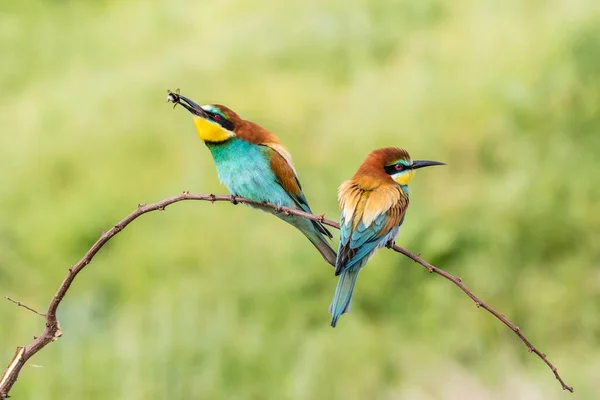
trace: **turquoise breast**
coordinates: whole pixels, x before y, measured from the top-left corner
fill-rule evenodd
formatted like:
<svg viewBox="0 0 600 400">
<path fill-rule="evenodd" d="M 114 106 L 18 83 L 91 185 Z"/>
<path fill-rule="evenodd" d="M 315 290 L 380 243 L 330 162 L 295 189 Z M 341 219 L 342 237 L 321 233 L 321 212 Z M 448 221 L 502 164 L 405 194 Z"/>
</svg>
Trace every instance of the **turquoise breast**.
<svg viewBox="0 0 600 400">
<path fill-rule="evenodd" d="M 270 166 L 270 154 L 273 150 L 265 146 L 253 144 L 237 138 L 233 138 L 224 143 L 217 144 L 206 143 L 213 157 L 216 166 L 219 179 L 228 189 L 230 193 L 259 202 L 267 202 L 290 207 L 294 206 L 292 199 L 278 183 L 275 175 Z"/>
</svg>

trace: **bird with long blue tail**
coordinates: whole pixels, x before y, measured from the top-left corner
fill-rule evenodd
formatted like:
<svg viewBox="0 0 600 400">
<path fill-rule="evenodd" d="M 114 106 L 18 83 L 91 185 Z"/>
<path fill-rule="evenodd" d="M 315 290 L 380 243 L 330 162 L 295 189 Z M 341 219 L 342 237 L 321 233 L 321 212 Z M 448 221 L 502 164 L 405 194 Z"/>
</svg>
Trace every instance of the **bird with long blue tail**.
<svg viewBox="0 0 600 400">
<path fill-rule="evenodd" d="M 404 220 L 409 203 L 409 193 L 408 184 L 417 169 L 430 166 L 446 164 L 437 161 L 411 160 L 408 152 L 404 149 L 388 147 L 375 150 L 370 153 L 351 179 L 343 182 L 338 191 L 339 204 L 341 209 L 340 232 L 340 240 L 335 267 L 335 274 L 339 279 L 330 308 L 332 316 L 331 326 L 335 327 L 341 315 L 350 311 L 352 298 L 358 274 L 377 249 L 393 243 Z"/>
<path fill-rule="evenodd" d="M 166 100 L 182 106 L 191 113 L 197 134 L 207 147 L 212 155 L 220 181 L 224 184 L 232 195 L 243 197 L 256 202 L 264 202 L 301 210 L 305 212 L 312 213 L 303 191 L 289 151 L 284 147 L 276 136 L 257 124 L 242 118 L 228 107 L 221 105 L 200 105 L 176 92 L 169 92 Z M 319 222 L 306 219 L 298 216 L 279 213 L 268 207 L 253 206 L 276 216 L 300 230 L 317 249 L 328 263 L 335 265 L 336 254 L 328 241 L 333 235 Z"/>
</svg>

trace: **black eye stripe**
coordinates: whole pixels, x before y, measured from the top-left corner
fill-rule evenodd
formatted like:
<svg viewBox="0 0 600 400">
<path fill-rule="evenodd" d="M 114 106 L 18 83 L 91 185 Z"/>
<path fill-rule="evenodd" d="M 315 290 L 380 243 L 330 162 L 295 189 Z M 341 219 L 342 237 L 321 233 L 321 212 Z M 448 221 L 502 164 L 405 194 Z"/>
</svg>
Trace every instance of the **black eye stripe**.
<svg viewBox="0 0 600 400">
<path fill-rule="evenodd" d="M 404 165 L 400 164 L 391 164 L 393 165 L 385 166 L 384 168 L 385 172 L 389 175 L 392 175 L 402 171 L 405 169 L 406 169 Z M 401 166 L 401 168 L 397 170 L 397 166 Z"/>
<path fill-rule="evenodd" d="M 220 114 L 208 111 L 206 112 L 210 118 L 211 119 L 215 121 L 218 121 L 222 119 L 222 116 Z"/>
<path fill-rule="evenodd" d="M 206 112 L 210 118 L 212 120 L 220 125 L 224 128 L 228 130 L 233 131 L 234 129 L 234 124 L 230 121 L 222 116 L 220 114 L 207 111 Z"/>
<path fill-rule="evenodd" d="M 396 169 L 396 164 L 391 164 L 393 165 L 388 165 L 382 168 L 384 169 L 386 174 L 391 175 L 392 175 L 398 172 Z"/>
</svg>

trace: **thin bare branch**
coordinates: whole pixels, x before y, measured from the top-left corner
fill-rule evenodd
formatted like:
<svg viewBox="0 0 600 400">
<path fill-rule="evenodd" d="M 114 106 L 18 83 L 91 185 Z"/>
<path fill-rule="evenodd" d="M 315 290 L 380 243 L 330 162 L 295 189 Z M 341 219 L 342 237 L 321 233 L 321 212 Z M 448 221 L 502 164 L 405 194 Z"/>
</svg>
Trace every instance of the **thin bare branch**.
<svg viewBox="0 0 600 400">
<path fill-rule="evenodd" d="M 45 318 L 46 316 L 45 314 L 41 313 L 34 309 L 28 306 L 22 302 L 20 301 L 15 300 L 7 296 L 5 296 L 5 299 L 15 304 L 20 307 L 22 307 L 40 316 Z"/>
<path fill-rule="evenodd" d="M 182 193 L 148 205 L 139 204 L 137 208 L 107 231 L 102 233 L 100 237 L 77 263 L 71 267 L 50 302 L 46 314 L 41 314 L 19 302 L 9 299 L 15 303 L 46 318 L 46 325 L 44 331 L 28 345 L 24 347 L 18 347 L 15 355 L 0 379 L 0 400 L 6 399 L 22 368 L 29 359 L 47 345 L 61 336 L 62 332 L 56 314 L 59 306 L 63 300 L 75 278 L 92 260 L 95 255 L 107 242 L 141 215 L 158 210 L 163 210 L 171 204 L 188 200 L 208 201 L 212 203 L 221 201 L 228 202 L 234 205 L 241 203 L 271 209 L 278 213 L 284 213 L 288 215 L 296 215 L 311 220 L 317 221 L 334 228 L 339 229 L 339 224 L 333 221 L 325 219 L 324 215 L 315 215 L 298 210 L 273 204 L 255 202 L 244 198 L 227 195 L 201 194 L 191 194 L 187 191 Z M 477 306 L 486 310 L 512 330 L 523 342 L 527 347 L 529 351 L 534 353 L 544 361 L 552 371 L 564 390 L 574 391 L 573 387 L 567 385 L 560 376 L 555 366 L 547 359 L 546 355 L 533 346 L 529 340 L 524 336 L 520 329 L 486 303 L 482 301 L 462 283 L 462 280 L 428 263 L 419 256 L 395 245 L 389 245 L 393 250 L 406 256 L 424 267 L 431 273 L 435 273 L 452 282 L 471 298 Z"/>
<path fill-rule="evenodd" d="M 546 354 L 534 347 L 521 331 L 519 327 L 510 322 L 506 317 L 481 300 L 462 283 L 462 279 L 430 264 L 419 256 L 412 253 L 398 246 L 394 245 L 391 249 L 406 256 L 424 267 L 431 273 L 435 273 L 454 283 L 458 287 L 473 300 L 476 306 L 484 309 L 490 313 L 513 331 L 527 347 L 529 352 L 533 352 L 542 359 L 542 360 L 552 371 L 564 390 L 567 390 L 572 393 L 574 391 L 573 387 L 567 385 L 563 380 L 559 374 L 556 367 L 547 359 Z"/>
</svg>

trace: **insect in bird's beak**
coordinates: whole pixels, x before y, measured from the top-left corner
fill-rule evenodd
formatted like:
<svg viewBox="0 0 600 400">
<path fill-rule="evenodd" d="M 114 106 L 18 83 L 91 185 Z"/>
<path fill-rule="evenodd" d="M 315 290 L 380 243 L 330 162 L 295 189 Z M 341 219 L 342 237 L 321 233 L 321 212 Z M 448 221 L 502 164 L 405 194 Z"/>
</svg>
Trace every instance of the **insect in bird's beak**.
<svg viewBox="0 0 600 400">
<path fill-rule="evenodd" d="M 174 104 L 173 107 L 174 109 L 179 103 L 179 98 L 180 90 L 179 88 L 174 92 L 167 90 L 168 95 L 167 96 L 167 102 L 171 102 Z"/>
<path fill-rule="evenodd" d="M 184 96 L 180 95 L 180 89 L 178 89 L 174 92 L 168 90 L 167 101 L 174 103 L 174 107 L 179 104 L 185 108 L 191 113 L 202 118 L 206 118 L 207 116 L 206 112 L 196 103 L 190 99 Z"/>
</svg>

